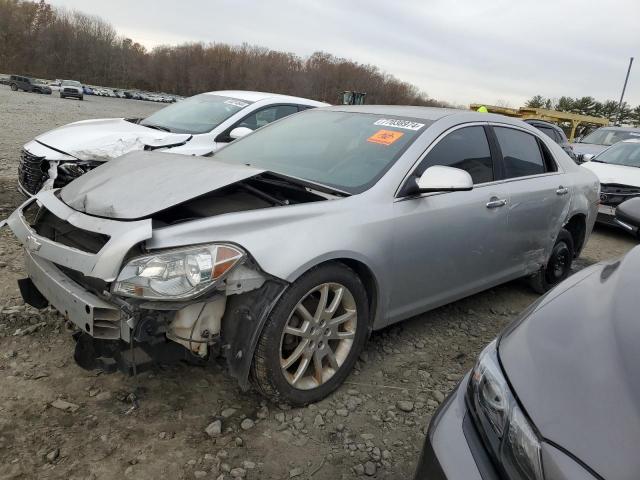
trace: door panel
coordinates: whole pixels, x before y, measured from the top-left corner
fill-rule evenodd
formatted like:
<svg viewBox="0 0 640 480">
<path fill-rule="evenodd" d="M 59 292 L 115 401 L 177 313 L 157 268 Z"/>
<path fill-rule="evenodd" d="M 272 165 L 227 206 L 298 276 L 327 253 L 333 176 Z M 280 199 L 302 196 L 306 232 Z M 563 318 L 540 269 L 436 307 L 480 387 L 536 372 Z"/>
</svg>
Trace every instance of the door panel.
<svg viewBox="0 0 640 480">
<path fill-rule="evenodd" d="M 509 228 L 512 234 L 513 241 L 511 254 L 517 256 L 523 274 L 535 272 L 545 263 L 549 256 L 563 222 L 568 213 L 571 193 L 569 187 L 561 181 L 564 175 L 556 173 L 542 176 L 517 179 L 510 182 L 511 202 L 509 210 Z M 564 188 L 566 193 L 561 193 Z"/>
<path fill-rule="evenodd" d="M 513 275 L 514 265 L 504 253 L 510 241 L 508 229 L 508 212 L 510 201 L 505 184 L 490 184 L 476 187 L 470 191 L 444 193 L 402 200 L 394 203 L 394 240 L 391 296 L 389 314 L 391 322 L 396 321 L 455 300 L 498 284 Z M 505 205 L 488 208 L 487 203 L 504 199 Z"/>
</svg>

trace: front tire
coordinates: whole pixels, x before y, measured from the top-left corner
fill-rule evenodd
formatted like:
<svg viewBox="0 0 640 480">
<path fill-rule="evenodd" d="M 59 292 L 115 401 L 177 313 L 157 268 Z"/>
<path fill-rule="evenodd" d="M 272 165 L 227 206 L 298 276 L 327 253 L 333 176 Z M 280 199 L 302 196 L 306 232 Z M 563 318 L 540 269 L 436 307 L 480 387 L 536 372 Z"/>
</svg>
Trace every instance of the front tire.
<svg viewBox="0 0 640 480">
<path fill-rule="evenodd" d="M 296 407 L 321 400 L 341 385 L 352 369 L 368 336 L 369 324 L 369 313 L 366 289 L 357 275 L 348 267 L 339 263 L 328 263 L 309 271 L 292 284 L 283 295 L 270 314 L 258 341 L 251 368 L 252 381 L 260 392 L 274 402 L 286 402 Z"/>
<path fill-rule="evenodd" d="M 10 87 L 12 91 L 17 91 L 18 89 L 17 85 L 15 84 L 11 84 Z"/>
<path fill-rule="evenodd" d="M 546 266 L 542 268 L 539 272 L 530 278 L 530 284 L 535 292 L 542 294 L 546 292 L 564 280 L 569 276 L 574 255 L 574 248 L 573 237 L 565 228 L 561 229 Z"/>
</svg>

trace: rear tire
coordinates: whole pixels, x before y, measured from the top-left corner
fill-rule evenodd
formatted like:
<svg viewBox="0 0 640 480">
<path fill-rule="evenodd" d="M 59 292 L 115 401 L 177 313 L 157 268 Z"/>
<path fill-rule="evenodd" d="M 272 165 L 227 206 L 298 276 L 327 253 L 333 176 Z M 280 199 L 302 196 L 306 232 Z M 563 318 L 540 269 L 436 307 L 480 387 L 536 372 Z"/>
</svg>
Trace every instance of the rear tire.
<svg viewBox="0 0 640 480">
<path fill-rule="evenodd" d="M 572 236 L 564 227 L 559 233 L 546 266 L 533 276 L 529 280 L 530 285 L 534 291 L 541 294 L 545 293 L 552 288 L 567 278 L 570 274 L 571 267 L 574 256 L 574 245 Z"/>
<path fill-rule="evenodd" d="M 368 337 L 369 325 L 369 313 L 366 289 L 354 271 L 341 263 L 328 263 L 311 270 L 294 282 L 284 293 L 270 314 L 258 341 L 251 368 L 251 379 L 257 390 L 274 402 L 286 402 L 295 406 L 301 406 L 321 400 L 340 386 L 350 373 Z"/>
</svg>

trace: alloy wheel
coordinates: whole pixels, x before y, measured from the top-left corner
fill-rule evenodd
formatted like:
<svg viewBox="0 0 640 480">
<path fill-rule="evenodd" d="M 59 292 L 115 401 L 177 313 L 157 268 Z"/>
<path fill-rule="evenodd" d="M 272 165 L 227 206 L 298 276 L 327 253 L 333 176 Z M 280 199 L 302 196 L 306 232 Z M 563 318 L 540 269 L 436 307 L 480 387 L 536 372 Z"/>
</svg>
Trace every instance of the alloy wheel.
<svg viewBox="0 0 640 480">
<path fill-rule="evenodd" d="M 316 388 L 329 380 L 340 368 L 346 359 L 354 343 L 357 325 L 357 309 L 353 295 L 346 287 L 338 283 L 323 283 L 313 288 L 298 302 L 289 316 L 282 334 L 280 344 L 280 364 L 282 372 L 289 384 L 298 389 L 305 390 Z"/>
</svg>

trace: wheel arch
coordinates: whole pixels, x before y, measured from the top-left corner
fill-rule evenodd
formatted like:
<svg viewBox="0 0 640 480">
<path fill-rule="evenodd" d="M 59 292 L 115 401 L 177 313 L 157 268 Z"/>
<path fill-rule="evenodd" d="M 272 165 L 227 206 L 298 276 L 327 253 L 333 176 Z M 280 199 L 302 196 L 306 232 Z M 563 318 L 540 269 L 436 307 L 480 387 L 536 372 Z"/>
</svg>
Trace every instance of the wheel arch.
<svg viewBox="0 0 640 480">
<path fill-rule="evenodd" d="M 587 224 L 586 215 L 581 213 L 574 213 L 567 222 L 562 226 L 571 234 L 574 245 L 574 257 L 578 256 L 584 246 L 587 232 Z"/>
</svg>

